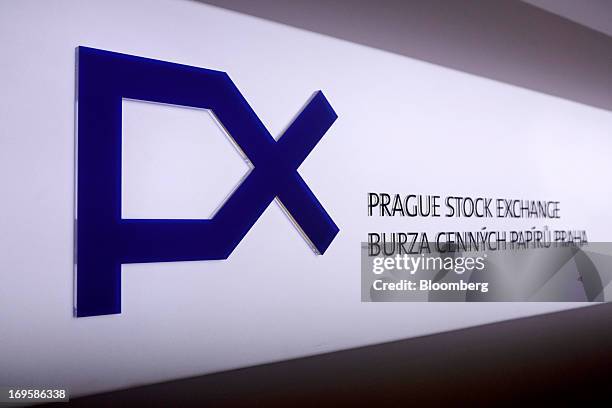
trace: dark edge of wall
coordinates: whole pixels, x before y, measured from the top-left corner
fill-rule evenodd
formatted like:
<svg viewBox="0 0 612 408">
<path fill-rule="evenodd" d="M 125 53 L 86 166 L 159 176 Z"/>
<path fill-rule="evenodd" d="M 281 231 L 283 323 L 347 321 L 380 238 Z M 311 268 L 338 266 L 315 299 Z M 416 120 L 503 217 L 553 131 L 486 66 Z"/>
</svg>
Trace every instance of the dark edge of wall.
<svg viewBox="0 0 612 408">
<path fill-rule="evenodd" d="M 612 37 L 517 0 L 380 0 L 376 1 L 366 0 L 198 0 L 209 4 L 384 50 L 537 91 L 612 111 Z M 300 44 L 295 44 L 295 52 L 300 52 Z"/>
<path fill-rule="evenodd" d="M 540 402 L 560 401 L 564 405 L 574 402 L 586 402 L 609 397 L 609 369 L 612 365 L 612 327 L 609 323 L 612 310 L 612 304 L 600 304 L 595 306 L 531 317 L 421 337 L 246 368 L 74 399 L 69 405 L 88 407 L 105 406 L 209 406 L 220 407 L 373 406 L 409 406 L 415 404 L 430 406 Z"/>
</svg>

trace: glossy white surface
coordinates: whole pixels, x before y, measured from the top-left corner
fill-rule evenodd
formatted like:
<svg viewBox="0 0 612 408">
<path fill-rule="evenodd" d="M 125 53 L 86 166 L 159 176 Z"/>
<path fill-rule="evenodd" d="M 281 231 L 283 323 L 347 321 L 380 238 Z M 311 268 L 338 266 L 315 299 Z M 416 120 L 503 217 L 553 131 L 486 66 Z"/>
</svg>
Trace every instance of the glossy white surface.
<svg viewBox="0 0 612 408">
<path fill-rule="evenodd" d="M 610 173 L 612 113 L 399 56 L 188 1 L 57 1 L 51 2 L 25 1 L 0 3 L 0 36 L 2 43 L 0 118 L 0 170 L 3 192 L 0 211 L 0 385 L 66 385 L 75 396 L 427 334 L 580 306 L 582 304 L 506 303 L 484 304 L 360 303 L 359 247 L 368 232 L 481 228 L 480 221 L 376 219 L 366 218 L 366 191 L 476 195 L 560 200 L 563 216 L 552 227 L 588 228 L 591 240 L 610 240 L 609 206 L 612 188 L 603 175 Z M 72 318 L 75 46 L 87 46 L 227 71 L 271 133 L 278 136 L 315 90 L 322 89 L 340 117 L 299 170 L 339 226 L 340 233 L 324 256 L 315 256 L 277 204 L 271 205 L 227 261 L 127 265 L 123 267 L 123 314 L 79 319 Z M 510 229 L 533 227 L 533 221 L 494 222 L 489 226 Z M 222 173 L 229 162 L 225 155 L 216 155 L 209 164 Z M 156 209 L 137 202 L 129 210 L 148 214 Z M 179 185 L 184 194 L 194 190 Z"/>
</svg>

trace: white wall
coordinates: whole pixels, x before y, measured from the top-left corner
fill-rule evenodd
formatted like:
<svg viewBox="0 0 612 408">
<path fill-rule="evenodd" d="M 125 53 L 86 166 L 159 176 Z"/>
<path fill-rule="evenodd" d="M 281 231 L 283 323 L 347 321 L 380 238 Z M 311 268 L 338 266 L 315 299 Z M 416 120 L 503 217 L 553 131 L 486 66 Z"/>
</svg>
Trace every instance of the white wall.
<svg viewBox="0 0 612 408">
<path fill-rule="evenodd" d="M 610 169 L 612 113 L 387 53 L 188 1 L 57 1 L 0 2 L 0 38 L 3 44 L 0 71 L 0 167 L 2 194 L 0 215 L 0 385 L 64 385 L 79 395 L 308 355 L 574 307 L 582 304 L 506 303 L 477 304 L 413 303 L 360 303 L 359 245 L 370 231 L 460 229 L 481 228 L 482 223 L 366 218 L 366 191 L 500 196 L 556 199 L 562 202 L 562 219 L 551 225 L 588 229 L 590 240 L 608 240 L 610 223 L 605 213 L 612 197 L 612 186 L 601 179 Z M 299 170 L 339 226 L 340 233 L 324 256 L 315 256 L 276 203 L 265 212 L 228 261 L 127 265 L 123 267 L 123 314 L 79 319 L 72 317 L 74 137 L 74 49 L 82 45 L 227 71 L 273 135 L 278 135 L 315 90 L 322 89 L 340 117 Z M 228 163 L 226 155 L 216 155 L 210 164 L 221 169 Z M 505 223 L 506 228 L 532 227 L 534 222 Z M 201 176 L 180 181 L 197 185 Z"/>
</svg>

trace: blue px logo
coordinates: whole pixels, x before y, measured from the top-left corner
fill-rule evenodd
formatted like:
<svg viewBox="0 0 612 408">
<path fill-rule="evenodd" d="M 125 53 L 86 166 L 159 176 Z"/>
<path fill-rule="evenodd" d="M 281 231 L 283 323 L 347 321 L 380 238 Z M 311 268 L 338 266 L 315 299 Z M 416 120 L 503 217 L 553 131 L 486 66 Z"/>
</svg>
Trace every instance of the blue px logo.
<svg viewBox="0 0 612 408">
<path fill-rule="evenodd" d="M 336 114 L 321 91 L 317 92 L 277 142 L 272 137 L 226 73 L 83 47 L 79 47 L 77 71 L 78 87 L 78 129 L 77 244 L 76 317 L 121 313 L 121 264 L 132 263 L 226 259 L 276 196 L 319 253 L 323 254 L 334 239 L 339 229 L 296 170 L 336 119 Z M 211 110 L 253 164 L 253 169 L 213 218 L 208 220 L 121 219 L 121 188 L 122 98 L 208 109 Z"/>
</svg>

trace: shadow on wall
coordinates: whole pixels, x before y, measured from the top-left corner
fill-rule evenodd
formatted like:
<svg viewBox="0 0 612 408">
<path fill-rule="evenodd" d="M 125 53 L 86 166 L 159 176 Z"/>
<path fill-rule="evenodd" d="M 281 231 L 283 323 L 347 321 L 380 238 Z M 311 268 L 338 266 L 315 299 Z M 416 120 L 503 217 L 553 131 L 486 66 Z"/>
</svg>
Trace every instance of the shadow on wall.
<svg viewBox="0 0 612 408">
<path fill-rule="evenodd" d="M 612 363 L 612 328 L 609 324 L 612 304 L 601 305 L 505 322 L 337 352 L 107 393 L 72 400 L 67 406 L 76 407 L 146 406 L 153 407 L 181 406 L 208 407 L 361 407 L 520 406 L 530 404 L 570 406 L 609 399 L 609 368 Z M 65 408 L 66 402 L 48 406 Z"/>
<path fill-rule="evenodd" d="M 375 2 L 368 0 L 293 0 L 289 2 L 276 0 L 196 0 L 228 9 L 354 42 L 470 73 L 612 111 L 612 37 L 517 0 L 499 0 L 494 2 L 486 0 L 380 0 Z"/>
</svg>

